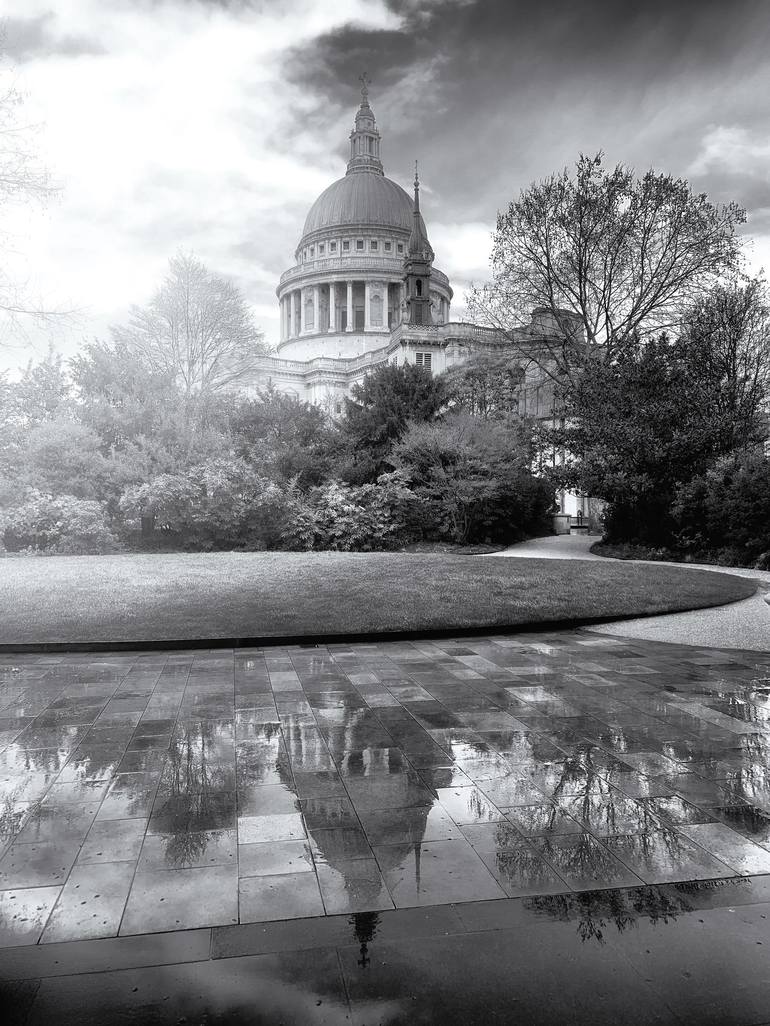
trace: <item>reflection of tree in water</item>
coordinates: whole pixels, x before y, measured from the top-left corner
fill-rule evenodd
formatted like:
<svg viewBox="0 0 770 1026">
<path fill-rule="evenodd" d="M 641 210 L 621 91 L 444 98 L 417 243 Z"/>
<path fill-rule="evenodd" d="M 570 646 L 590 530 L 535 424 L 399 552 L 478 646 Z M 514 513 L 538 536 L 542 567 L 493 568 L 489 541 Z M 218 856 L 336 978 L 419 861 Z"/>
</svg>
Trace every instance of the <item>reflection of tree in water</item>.
<svg viewBox="0 0 770 1026">
<path fill-rule="evenodd" d="M 2 854 L 4 847 L 10 841 L 20 832 L 29 813 L 33 814 L 39 809 L 39 803 L 32 803 L 29 807 L 24 803 L 20 802 L 13 791 L 5 792 L 5 794 L 0 802 L 0 854 Z"/>
<path fill-rule="evenodd" d="M 159 831 L 165 835 L 165 858 L 167 863 L 176 867 L 199 860 L 205 852 L 209 838 L 206 832 L 216 820 L 217 807 L 232 801 L 230 796 L 235 789 L 235 771 L 230 728 L 209 720 L 198 720 L 183 726 L 173 737 L 161 785 L 166 794 L 165 801 L 157 806 L 153 813 Z"/>
<path fill-rule="evenodd" d="M 614 768 L 607 761 L 607 753 L 597 745 L 585 744 L 578 747 L 574 755 L 566 758 L 560 763 L 553 763 L 557 779 L 548 796 L 553 801 L 561 800 L 561 807 L 590 829 L 602 828 L 602 833 L 609 834 L 628 832 L 627 818 L 630 810 L 636 819 L 632 829 L 640 831 L 656 829 L 660 823 L 646 804 L 633 801 L 609 783 Z"/>
<path fill-rule="evenodd" d="M 751 689 L 744 688 L 739 691 L 725 691 L 712 692 L 706 703 L 708 707 L 742 722 L 756 724 L 763 728 L 770 720 L 770 708 L 751 700 L 753 696 Z"/>
<path fill-rule="evenodd" d="M 601 890 L 523 898 L 523 907 L 537 914 L 561 921 L 577 923 L 577 931 L 583 942 L 594 940 L 603 945 L 606 928 L 611 924 L 621 933 L 636 926 L 641 917 L 653 924 L 666 924 L 676 921 L 679 915 L 697 910 L 699 897 L 723 887 L 745 887 L 751 882 L 743 878 L 715 880 L 686 882 L 663 886 L 651 886 L 627 890 Z"/>
</svg>

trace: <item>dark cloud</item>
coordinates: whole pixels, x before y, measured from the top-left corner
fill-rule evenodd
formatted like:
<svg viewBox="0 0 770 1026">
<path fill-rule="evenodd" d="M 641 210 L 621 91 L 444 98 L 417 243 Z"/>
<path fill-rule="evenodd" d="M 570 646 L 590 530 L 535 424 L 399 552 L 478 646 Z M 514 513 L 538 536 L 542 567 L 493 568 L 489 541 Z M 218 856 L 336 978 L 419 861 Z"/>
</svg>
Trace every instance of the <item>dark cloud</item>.
<svg viewBox="0 0 770 1026">
<path fill-rule="evenodd" d="M 54 54 L 73 57 L 89 55 L 100 55 L 106 52 L 104 48 L 98 41 L 78 36 L 56 34 L 54 14 L 48 13 L 38 17 L 26 19 L 7 18 L 0 22 L 0 52 L 19 62 L 42 56 Z"/>
<path fill-rule="evenodd" d="M 734 124 L 767 134 L 768 53 L 770 49 L 770 6 L 763 0 L 624 0 L 587 0 L 558 4 L 500 0 L 421 2 L 390 0 L 389 7 L 402 18 L 402 29 L 382 31 L 349 24 L 288 52 L 285 73 L 317 99 L 318 145 L 330 148 L 328 109 L 332 105 L 356 108 L 359 71 L 366 69 L 373 79 L 371 99 L 383 133 L 386 171 L 395 175 L 420 154 L 435 205 L 443 218 L 488 220 L 527 183 L 575 160 L 579 153 L 605 149 L 608 159 L 685 174 L 710 124 Z M 421 82 L 420 70 L 430 69 L 427 84 L 415 89 L 410 117 L 384 123 L 390 96 L 412 78 Z M 305 131 L 314 132 L 304 113 Z M 343 137 L 336 151 L 345 154 Z"/>
</svg>

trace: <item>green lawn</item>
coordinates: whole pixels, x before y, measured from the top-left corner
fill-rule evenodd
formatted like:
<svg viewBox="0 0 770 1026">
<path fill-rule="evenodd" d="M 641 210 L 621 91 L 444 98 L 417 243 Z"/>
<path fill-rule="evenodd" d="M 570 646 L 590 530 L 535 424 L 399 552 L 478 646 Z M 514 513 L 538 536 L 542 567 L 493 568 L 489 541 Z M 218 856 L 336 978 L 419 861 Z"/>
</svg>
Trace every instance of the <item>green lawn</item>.
<svg viewBox="0 0 770 1026">
<path fill-rule="evenodd" d="M 664 566 L 564 560 L 386 553 L 234 553 L 131 555 L 85 557 L 11 558 L 0 560 L 0 644 L 112 643 L 386 632 L 479 627 L 503 628 L 543 622 L 596 620 L 717 605 L 747 597 L 756 591 L 753 582 L 712 572 Z"/>
</svg>

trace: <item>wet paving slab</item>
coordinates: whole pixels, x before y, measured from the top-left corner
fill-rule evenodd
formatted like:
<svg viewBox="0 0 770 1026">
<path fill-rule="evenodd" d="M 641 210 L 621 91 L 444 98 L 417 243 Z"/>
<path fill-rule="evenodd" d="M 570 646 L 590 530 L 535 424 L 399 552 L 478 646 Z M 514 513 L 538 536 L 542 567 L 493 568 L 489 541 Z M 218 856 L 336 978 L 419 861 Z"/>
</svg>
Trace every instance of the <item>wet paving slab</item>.
<svg viewBox="0 0 770 1026">
<path fill-rule="evenodd" d="M 0 944 L 7 948 L 176 931 L 473 903 L 770 874 L 770 655 L 639 642 L 568 631 L 434 640 L 180 652 L 42 656 L 4 654 L 0 659 Z"/>
<path fill-rule="evenodd" d="M 69 1026 L 121 1022 L 167 1024 L 194 1022 L 301 1026 L 306 1023 L 403 1026 L 407 1024 L 568 1023 L 574 1026 L 659 1023 L 753 1026 L 766 1022 L 769 976 L 766 951 L 770 940 L 770 875 L 569 893 L 541 894 L 427 907 L 339 913 L 296 919 L 14 947 L 0 963 L 0 999 L 7 1021 L 35 1026 L 53 1021 Z M 367 863 L 359 862 L 358 879 L 369 879 Z"/>
</svg>

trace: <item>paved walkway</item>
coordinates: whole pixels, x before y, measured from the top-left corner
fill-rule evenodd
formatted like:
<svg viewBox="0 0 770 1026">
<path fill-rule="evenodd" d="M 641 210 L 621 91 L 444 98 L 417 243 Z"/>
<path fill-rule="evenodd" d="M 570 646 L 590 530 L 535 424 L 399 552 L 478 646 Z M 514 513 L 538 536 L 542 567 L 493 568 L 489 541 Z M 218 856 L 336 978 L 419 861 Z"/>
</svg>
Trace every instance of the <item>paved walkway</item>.
<svg viewBox="0 0 770 1026">
<path fill-rule="evenodd" d="M 0 1001 L 24 1023 L 196 1022 L 353 1023 L 620 1022 L 760 1023 L 768 1005 L 767 947 L 770 943 L 770 654 L 681 647 L 567 631 L 450 640 L 110 656 L 4 656 L 0 662 L 0 945 Z"/>
<path fill-rule="evenodd" d="M 679 567 L 686 571 L 693 567 L 755 579 L 758 583 L 758 593 L 755 597 L 722 607 L 622 621 L 590 628 L 595 633 L 648 640 L 758 651 L 762 652 L 770 650 L 770 605 L 765 600 L 770 594 L 770 572 L 692 564 L 666 564 Z M 515 557 L 594 560 L 607 558 L 590 553 L 589 548 L 597 541 L 597 536 L 564 535 L 535 539 L 512 546 L 498 555 Z"/>
</svg>

